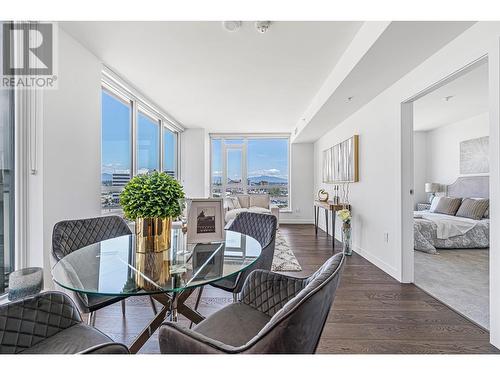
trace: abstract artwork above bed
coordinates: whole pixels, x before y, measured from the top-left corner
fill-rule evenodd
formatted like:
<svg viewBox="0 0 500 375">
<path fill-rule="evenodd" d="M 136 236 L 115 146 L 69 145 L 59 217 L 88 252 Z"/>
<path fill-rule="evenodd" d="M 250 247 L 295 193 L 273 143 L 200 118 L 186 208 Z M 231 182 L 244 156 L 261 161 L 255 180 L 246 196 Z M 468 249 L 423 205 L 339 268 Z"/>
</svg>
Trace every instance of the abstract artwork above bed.
<svg viewBox="0 0 500 375">
<path fill-rule="evenodd" d="M 472 139 L 466 141 L 460 142 L 460 174 L 468 174 L 489 173 L 489 136 Z"/>
</svg>

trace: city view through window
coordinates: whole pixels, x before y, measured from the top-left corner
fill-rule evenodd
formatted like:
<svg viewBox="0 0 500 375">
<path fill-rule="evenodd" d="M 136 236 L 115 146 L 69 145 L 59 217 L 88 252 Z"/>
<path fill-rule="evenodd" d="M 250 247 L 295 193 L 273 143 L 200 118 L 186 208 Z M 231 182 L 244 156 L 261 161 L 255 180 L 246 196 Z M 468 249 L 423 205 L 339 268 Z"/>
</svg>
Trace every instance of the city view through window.
<svg viewBox="0 0 500 375">
<path fill-rule="evenodd" d="M 177 178 L 177 134 L 164 126 L 159 119 L 155 119 L 138 110 L 137 115 L 136 144 L 132 145 L 132 110 L 133 102 L 124 100 L 103 89 L 102 94 L 102 116 L 101 120 L 102 128 L 101 140 L 102 144 L 101 165 L 101 206 L 104 211 L 119 209 L 119 195 L 134 173 L 133 160 L 133 147 L 135 147 L 136 157 L 136 174 L 145 173 L 155 170 L 161 170 Z"/>
<path fill-rule="evenodd" d="M 211 182 L 212 196 L 219 197 L 237 194 L 269 194 L 271 202 L 284 209 L 289 207 L 289 138 L 248 138 L 234 139 L 212 138 L 211 155 Z"/>
</svg>

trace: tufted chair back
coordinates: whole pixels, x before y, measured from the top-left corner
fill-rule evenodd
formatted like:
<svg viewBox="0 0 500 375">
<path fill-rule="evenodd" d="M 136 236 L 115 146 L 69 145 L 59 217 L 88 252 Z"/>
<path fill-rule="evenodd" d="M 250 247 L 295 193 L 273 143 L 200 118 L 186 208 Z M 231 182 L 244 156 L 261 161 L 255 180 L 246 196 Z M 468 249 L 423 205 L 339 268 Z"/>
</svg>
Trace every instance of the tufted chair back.
<svg viewBox="0 0 500 375">
<path fill-rule="evenodd" d="M 165 322 L 159 330 L 160 352 L 169 354 L 226 353 L 236 354 L 240 353 L 257 354 L 311 354 L 315 353 L 338 287 L 345 260 L 344 254 L 340 253 L 329 258 L 318 271 L 308 278 L 298 278 L 263 270 L 254 270 L 246 280 L 241 295 L 241 301 L 227 306 L 211 315 L 194 330 L 183 327 L 171 322 Z M 241 332 L 246 332 L 250 335 L 242 337 Z"/>
<path fill-rule="evenodd" d="M 248 274 L 253 270 L 257 269 L 270 270 L 271 268 L 274 256 L 277 221 L 276 217 L 273 215 L 248 212 L 242 212 L 237 216 L 228 229 L 240 233 L 247 235 L 256 239 L 260 244 L 262 248 L 262 253 L 258 260 L 250 267 L 239 275 L 234 292 L 235 293 L 239 293 Z"/>
<path fill-rule="evenodd" d="M 72 326 L 81 322 L 80 315 L 76 307 L 72 304 L 67 296 L 61 293 L 55 292 L 46 292 L 20 301 L 18 302 L 0 306 L 0 354 L 15 354 L 33 346 L 54 335 Z"/>
<path fill-rule="evenodd" d="M 249 276 L 242 292 L 242 302 L 270 316 L 270 320 L 255 337 L 247 345 L 246 353 L 315 353 L 318 344 L 331 307 L 334 299 L 341 275 L 345 258 L 343 254 L 339 253 L 333 256 L 319 269 L 311 276 L 305 279 L 293 278 L 273 273 L 255 272 Z"/>
<path fill-rule="evenodd" d="M 256 239 L 264 249 L 275 238 L 276 224 L 276 218 L 272 215 L 249 212 L 241 212 L 233 221 L 228 229 L 240 233 L 247 235 Z"/>
<path fill-rule="evenodd" d="M 126 222 L 120 216 L 105 216 L 101 217 L 62 221 L 55 224 L 52 237 L 52 254 L 56 261 L 58 261 L 68 254 L 80 248 L 108 239 L 131 234 L 131 232 Z"/>
</svg>

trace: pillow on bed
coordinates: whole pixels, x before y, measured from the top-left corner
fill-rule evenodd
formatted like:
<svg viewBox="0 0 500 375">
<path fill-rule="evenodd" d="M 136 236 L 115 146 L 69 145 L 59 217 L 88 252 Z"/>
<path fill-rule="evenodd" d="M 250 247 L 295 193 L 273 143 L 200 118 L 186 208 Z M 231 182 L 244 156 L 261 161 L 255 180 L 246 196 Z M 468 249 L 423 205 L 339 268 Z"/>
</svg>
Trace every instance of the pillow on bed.
<svg viewBox="0 0 500 375">
<path fill-rule="evenodd" d="M 476 220 L 480 220 L 485 214 L 489 207 L 489 199 L 477 199 L 465 198 L 461 204 L 455 216 L 470 218 Z"/>
<path fill-rule="evenodd" d="M 440 196 L 435 196 L 432 200 L 431 205 L 429 209 L 430 212 L 434 212 L 439 202 L 442 197 Z"/>
<path fill-rule="evenodd" d="M 436 213 L 446 214 L 454 216 L 459 208 L 462 202 L 462 198 L 441 197 L 434 211 Z"/>
</svg>

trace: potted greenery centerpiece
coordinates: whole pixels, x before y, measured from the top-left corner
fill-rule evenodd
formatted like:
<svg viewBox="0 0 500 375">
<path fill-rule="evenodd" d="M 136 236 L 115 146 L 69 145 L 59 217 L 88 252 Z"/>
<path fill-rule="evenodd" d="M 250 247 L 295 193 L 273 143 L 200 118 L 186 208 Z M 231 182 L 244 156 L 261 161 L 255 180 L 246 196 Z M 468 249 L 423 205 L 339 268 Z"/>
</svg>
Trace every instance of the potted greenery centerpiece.
<svg viewBox="0 0 500 375">
<path fill-rule="evenodd" d="M 179 199 L 184 198 L 184 192 L 180 183 L 175 179 L 169 175 L 162 172 L 154 171 L 146 174 L 141 174 L 134 177 L 128 182 L 120 196 L 120 204 L 124 211 L 125 217 L 130 220 L 135 220 L 136 246 L 136 251 L 141 253 L 156 252 L 160 252 L 170 248 L 170 236 L 172 219 L 178 217 L 181 213 L 181 209 L 179 205 Z"/>
</svg>

